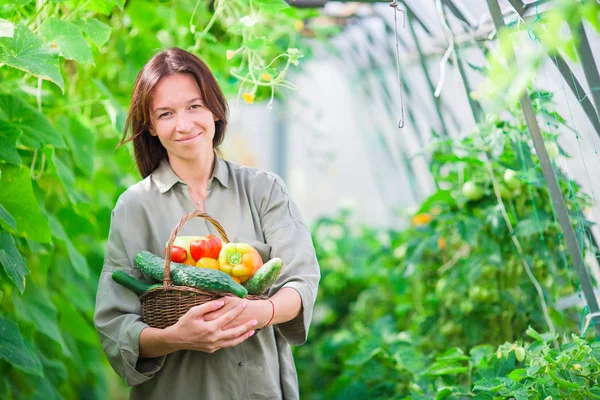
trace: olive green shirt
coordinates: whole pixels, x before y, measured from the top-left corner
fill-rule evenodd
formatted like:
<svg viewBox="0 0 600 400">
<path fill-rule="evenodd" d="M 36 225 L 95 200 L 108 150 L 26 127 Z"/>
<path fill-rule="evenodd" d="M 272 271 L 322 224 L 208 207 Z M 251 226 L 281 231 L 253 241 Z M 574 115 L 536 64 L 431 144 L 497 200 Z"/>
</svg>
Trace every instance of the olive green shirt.
<svg viewBox="0 0 600 400">
<path fill-rule="evenodd" d="M 281 275 L 268 292 L 269 297 L 283 287 L 292 287 L 301 295 L 302 307 L 301 314 L 289 322 L 264 328 L 238 346 L 218 350 L 211 354 L 198 351 L 178 351 L 159 358 L 145 359 L 139 357 L 139 336 L 146 326 L 141 317 L 141 306 L 137 295 L 114 282 L 111 277 L 112 271 L 121 270 L 139 279 L 152 282 L 134 266 L 134 256 L 144 249 L 160 256 L 173 228 L 185 214 L 195 210 L 186 185 L 173 171 L 167 161 L 163 161 L 151 175 L 126 190 L 120 197 L 113 211 L 104 264 L 99 282 L 94 320 L 102 346 L 112 367 L 132 388 L 131 399 L 203 399 L 299 399 L 298 381 L 290 346 L 303 344 L 306 340 L 316 296 L 320 273 L 310 233 L 281 179 L 274 174 L 237 165 L 215 157 L 215 166 L 208 184 L 208 194 L 205 200 L 205 211 L 222 224 L 231 241 L 248 243 L 257 249 L 265 262 L 272 257 L 282 258 L 284 265 Z M 212 224 L 201 218 L 193 218 L 184 225 L 178 235 L 197 235 L 218 234 Z"/>
</svg>

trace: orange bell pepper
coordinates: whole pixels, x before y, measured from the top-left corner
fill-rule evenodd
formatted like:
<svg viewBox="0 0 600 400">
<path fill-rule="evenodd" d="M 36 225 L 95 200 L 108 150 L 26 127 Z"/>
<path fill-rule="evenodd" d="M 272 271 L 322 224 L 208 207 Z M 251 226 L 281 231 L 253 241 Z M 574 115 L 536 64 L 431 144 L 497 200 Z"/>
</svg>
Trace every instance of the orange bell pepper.
<svg viewBox="0 0 600 400">
<path fill-rule="evenodd" d="M 203 257 L 199 259 L 195 265 L 202 268 L 207 268 L 217 270 L 219 270 L 219 262 L 215 259 L 207 257 Z"/>
<path fill-rule="evenodd" d="M 220 270 L 234 277 L 239 278 L 240 282 L 244 282 L 252 276 L 263 264 L 262 258 L 256 249 L 249 245 L 244 243 L 228 243 L 223 246 L 219 256 L 219 266 Z"/>
</svg>

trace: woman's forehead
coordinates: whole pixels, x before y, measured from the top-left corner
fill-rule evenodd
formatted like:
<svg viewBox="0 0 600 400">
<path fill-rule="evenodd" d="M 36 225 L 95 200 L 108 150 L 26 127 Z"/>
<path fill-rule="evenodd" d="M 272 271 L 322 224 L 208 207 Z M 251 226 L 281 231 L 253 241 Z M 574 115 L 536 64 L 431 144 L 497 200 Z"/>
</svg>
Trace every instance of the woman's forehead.
<svg viewBox="0 0 600 400">
<path fill-rule="evenodd" d="M 188 74 L 175 74 L 161 78 L 152 91 L 151 100 L 151 108 L 159 107 L 164 103 L 177 103 L 183 101 L 188 101 L 199 98 L 202 99 L 202 94 L 198 85 L 194 77 Z"/>
</svg>

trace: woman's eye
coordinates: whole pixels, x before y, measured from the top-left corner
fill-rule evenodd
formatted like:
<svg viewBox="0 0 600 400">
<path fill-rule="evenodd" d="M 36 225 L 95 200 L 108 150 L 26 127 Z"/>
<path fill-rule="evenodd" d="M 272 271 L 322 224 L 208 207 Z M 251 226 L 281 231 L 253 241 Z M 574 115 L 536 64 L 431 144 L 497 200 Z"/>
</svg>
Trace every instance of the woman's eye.
<svg viewBox="0 0 600 400">
<path fill-rule="evenodd" d="M 192 109 L 197 109 L 202 107 L 203 106 L 199 104 L 195 104 L 190 107 Z"/>
<path fill-rule="evenodd" d="M 162 118 L 167 116 L 171 113 L 170 112 L 166 112 L 161 114 L 160 114 L 158 118 Z"/>
</svg>

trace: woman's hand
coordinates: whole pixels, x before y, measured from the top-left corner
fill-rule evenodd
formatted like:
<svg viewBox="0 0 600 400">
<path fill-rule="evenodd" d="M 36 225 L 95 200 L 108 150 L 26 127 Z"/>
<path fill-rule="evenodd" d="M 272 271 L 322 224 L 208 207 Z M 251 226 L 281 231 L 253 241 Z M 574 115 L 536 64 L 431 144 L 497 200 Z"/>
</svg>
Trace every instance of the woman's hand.
<svg viewBox="0 0 600 400">
<path fill-rule="evenodd" d="M 302 310 L 302 301 L 299 293 L 293 288 L 283 287 L 268 300 L 248 300 L 248 306 L 233 320 L 222 328 L 226 330 L 232 329 L 244 324 L 249 320 L 256 320 L 258 323 L 256 329 L 265 327 L 268 323 L 273 325 L 287 322 L 298 316 Z M 221 317 L 230 310 L 237 306 L 243 300 L 236 297 L 229 296 L 222 298 L 225 302 L 225 306 L 218 310 L 205 314 L 205 320 L 209 321 Z"/>
<path fill-rule="evenodd" d="M 221 299 L 225 301 L 225 304 L 222 308 L 208 313 L 204 316 L 206 321 L 212 321 L 221 318 L 229 312 L 239 306 L 240 303 L 247 302 L 247 306 L 231 321 L 224 326 L 223 325 L 223 330 L 227 330 L 236 329 L 240 326 L 244 326 L 249 321 L 253 320 L 257 321 L 256 329 L 263 328 L 270 321 L 273 312 L 270 302 L 267 300 L 246 300 L 232 296 L 228 296 Z"/>
<path fill-rule="evenodd" d="M 238 325 L 234 328 L 224 330 L 223 328 L 242 314 L 249 302 L 241 299 L 233 306 L 228 307 L 225 312 L 220 313 L 217 318 L 207 319 L 207 314 L 221 310 L 226 303 L 223 298 L 193 307 L 179 319 L 177 323 L 164 329 L 146 328 L 140 333 L 140 357 L 147 358 L 157 357 L 180 350 L 194 350 L 212 353 L 222 348 L 235 346 L 252 336 L 255 328 L 258 323 L 255 319 L 246 319 L 244 323 Z"/>
</svg>

